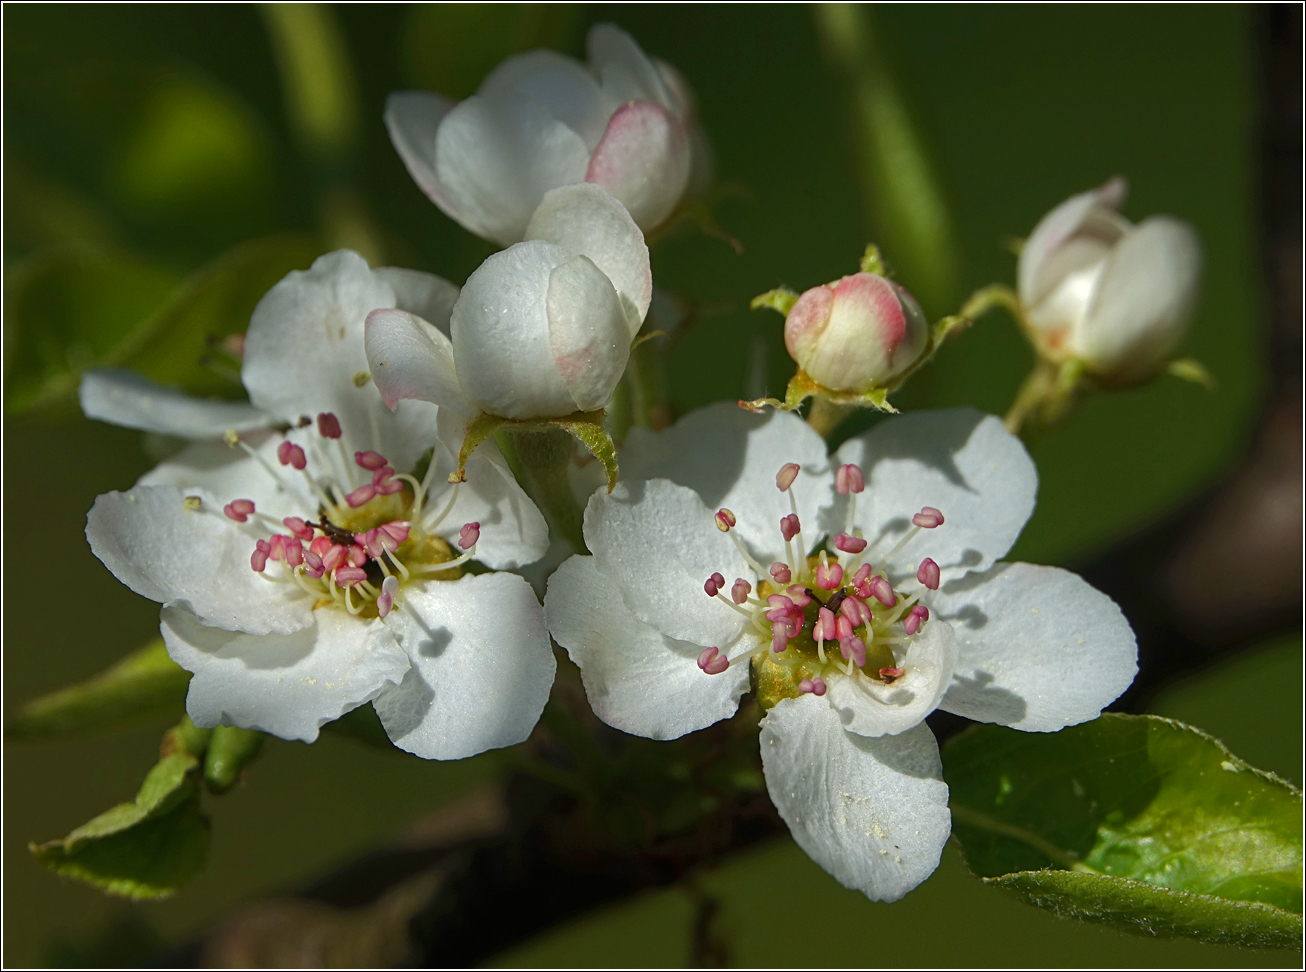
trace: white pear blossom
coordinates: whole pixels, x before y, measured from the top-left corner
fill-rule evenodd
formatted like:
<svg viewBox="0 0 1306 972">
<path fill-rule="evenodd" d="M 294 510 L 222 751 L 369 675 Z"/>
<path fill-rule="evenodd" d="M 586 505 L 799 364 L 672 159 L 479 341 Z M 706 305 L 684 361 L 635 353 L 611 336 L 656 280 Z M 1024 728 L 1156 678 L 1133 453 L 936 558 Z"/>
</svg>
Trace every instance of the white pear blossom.
<svg viewBox="0 0 1306 972">
<path fill-rule="evenodd" d="M 666 220 L 706 164 L 703 139 L 695 132 L 693 99 L 683 79 L 670 67 L 651 60 L 626 33 L 608 23 L 592 27 L 587 40 L 589 63 L 585 66 L 552 51 L 540 50 L 508 58 L 485 79 L 476 94 L 460 102 L 426 92 L 399 92 L 389 97 L 384 117 L 394 145 L 417 184 L 447 215 L 474 233 L 505 246 L 527 239 L 527 224 L 546 193 L 555 187 L 588 182 L 604 187 L 622 203 L 642 229 L 649 230 Z"/>
<path fill-rule="evenodd" d="M 913 365 L 927 348 L 929 327 L 924 314 L 910 293 L 896 283 L 877 274 L 862 272 L 804 291 L 786 316 L 784 335 L 787 350 L 807 375 L 831 390 L 862 393 L 883 386 Z"/>
<path fill-rule="evenodd" d="M 515 567 L 541 557 L 547 546 L 547 526 L 491 445 L 471 459 L 464 484 L 447 483 L 455 458 L 437 438 L 438 409 L 423 402 L 408 402 L 392 414 L 368 378 L 362 331 L 367 313 L 378 307 L 406 306 L 437 320 L 447 316 L 456 287 L 415 271 L 371 270 L 359 255 L 341 250 L 282 280 L 258 304 L 246 336 L 242 376 L 253 410 L 284 427 L 192 444 L 127 490 L 100 495 L 88 517 L 86 534 L 94 552 L 127 587 L 162 604 L 161 629 L 171 658 L 192 673 L 186 709 L 197 726 L 233 725 L 312 742 L 322 725 L 371 700 L 395 745 L 427 758 L 459 758 L 526 739 L 542 710 L 556 670 L 539 604 L 524 579 L 508 572 L 465 574 L 462 566 L 473 559 L 490 568 Z M 99 403 L 118 402 L 96 416 L 141 426 L 139 399 L 90 395 Z M 181 402 L 191 429 L 229 414 L 230 403 Z"/>
<path fill-rule="evenodd" d="M 791 414 L 749 415 L 727 404 L 696 411 L 660 434 L 634 429 L 621 455 L 623 479 L 611 496 L 597 491 L 586 508 L 585 539 L 592 556 L 572 557 L 551 577 L 544 607 L 550 631 L 580 667 L 591 705 L 606 723 L 656 740 L 673 738 L 731 716 L 750 685 L 766 714 L 761 724 L 762 759 L 770 796 L 801 847 L 842 883 L 878 900 L 896 900 L 933 872 L 951 827 L 937 744 L 922 720 L 936 708 L 1029 731 L 1052 731 L 1093 718 L 1130 684 L 1137 668 L 1132 630 L 1112 601 L 1075 575 L 1056 568 L 1000 562 L 1033 510 L 1037 473 L 1022 445 L 995 419 L 966 408 L 890 418 L 828 456 L 822 438 Z"/>
<path fill-rule="evenodd" d="M 1119 177 L 1094 190 L 1071 197 L 1046 215 L 1035 228 L 1022 250 L 1018 267 L 1018 289 L 1025 316 L 1044 355 L 1057 363 L 1073 357 L 1082 360 L 1090 373 L 1111 384 L 1130 384 L 1154 375 L 1185 333 L 1196 302 L 1202 262 L 1200 242 L 1191 225 L 1168 216 L 1152 216 L 1135 226 L 1117 213 L 1128 187 Z"/>
<path fill-rule="evenodd" d="M 528 226 L 528 239 L 491 256 L 469 277 L 452 309 L 450 337 L 422 324 L 416 315 L 400 310 L 379 310 L 367 320 L 366 347 L 372 375 L 388 404 L 411 398 L 437 403 L 445 412 L 471 416 L 483 412 L 511 419 L 552 418 L 606 407 L 626 367 L 631 343 L 647 314 L 652 294 L 648 253 L 642 234 L 618 201 L 597 185 L 577 184 L 554 189 L 545 195 Z"/>
</svg>

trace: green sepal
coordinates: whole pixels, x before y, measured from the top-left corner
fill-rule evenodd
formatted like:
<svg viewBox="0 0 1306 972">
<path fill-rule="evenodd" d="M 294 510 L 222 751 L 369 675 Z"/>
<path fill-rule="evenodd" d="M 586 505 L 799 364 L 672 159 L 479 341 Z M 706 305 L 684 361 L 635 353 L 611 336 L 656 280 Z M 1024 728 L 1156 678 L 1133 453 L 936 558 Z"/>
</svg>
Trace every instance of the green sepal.
<svg viewBox="0 0 1306 972">
<path fill-rule="evenodd" d="M 1095 721 L 1048 734 L 1026 733 L 995 726 L 977 726 L 950 741 L 943 751 L 944 776 L 951 793 L 953 832 L 973 873 L 1059 915 L 1109 923 L 1124 930 L 1150 934 L 1178 934 L 1213 942 L 1282 943 L 1288 928 L 1301 929 L 1302 873 L 1301 791 L 1237 758 L 1216 740 L 1185 724 L 1158 717 L 1106 714 Z"/>
<path fill-rule="evenodd" d="M 592 412 L 578 412 L 555 418 L 522 420 L 508 419 L 483 413 L 470 423 L 459 454 L 459 468 L 448 477 L 451 483 L 465 481 L 465 465 L 474 449 L 488 438 L 500 432 L 536 432 L 554 429 L 562 430 L 580 441 L 600 462 L 605 470 L 609 493 L 615 486 L 619 475 L 615 443 L 604 427 L 604 410 Z"/>
<path fill-rule="evenodd" d="M 188 716 L 183 716 L 180 722 L 165 733 L 160 746 L 160 757 L 166 757 L 175 753 L 185 753 L 198 759 L 203 756 L 214 730 L 198 728 L 193 724 Z"/>
<path fill-rule="evenodd" d="M 1300 948 L 1303 934 L 1303 916 L 1264 903 L 1231 900 L 1211 895 L 1174 891 L 1144 882 L 1084 872 L 1050 869 L 1009 873 L 995 878 L 982 878 L 983 883 L 1012 893 L 1027 903 L 1048 910 L 1059 917 L 1077 919 L 1121 928 L 1149 936 L 1185 936 L 1209 943 L 1259 947 Z"/>
<path fill-rule="evenodd" d="M 859 263 L 860 272 L 873 274 L 884 277 L 889 277 L 887 269 L 878 246 L 869 242 Z"/>
<path fill-rule="evenodd" d="M 191 675 L 170 659 L 162 639 L 156 639 L 93 677 L 28 702 L 5 727 L 5 734 L 9 739 L 24 740 L 59 737 L 109 729 L 161 711 L 181 710 Z"/>
<path fill-rule="evenodd" d="M 799 294 L 786 288 L 777 288 L 757 296 L 750 301 L 749 307 L 753 310 L 764 308 L 769 308 L 776 311 L 786 317 L 799 298 Z"/>
<path fill-rule="evenodd" d="M 75 830 L 63 839 L 28 846 L 35 857 L 53 872 L 91 884 L 113 895 L 135 899 L 165 898 L 201 869 L 209 846 L 209 824 L 199 808 L 199 759 L 190 752 L 178 751 L 164 756 L 149 772 L 134 801 L 115 806 Z"/>
<path fill-rule="evenodd" d="M 864 407 L 892 413 L 898 411 L 887 402 L 888 388 L 876 387 L 864 392 L 844 392 L 827 388 L 799 369 L 787 386 L 785 399 L 765 398 L 737 401 L 740 407 L 753 412 L 761 412 L 766 407 L 772 407 L 784 411 L 794 411 L 808 399 L 817 396 L 838 405 Z"/>
<path fill-rule="evenodd" d="M 203 777 L 208 790 L 216 795 L 226 792 L 240 780 L 245 766 L 260 754 L 266 738 L 262 732 L 234 727 L 220 726 L 212 730 L 205 756 Z"/>
<path fill-rule="evenodd" d="M 1183 358 L 1171 361 L 1166 366 L 1166 372 L 1177 378 L 1200 385 L 1208 391 L 1216 391 L 1217 382 L 1214 376 L 1201 362 L 1191 358 Z"/>
</svg>

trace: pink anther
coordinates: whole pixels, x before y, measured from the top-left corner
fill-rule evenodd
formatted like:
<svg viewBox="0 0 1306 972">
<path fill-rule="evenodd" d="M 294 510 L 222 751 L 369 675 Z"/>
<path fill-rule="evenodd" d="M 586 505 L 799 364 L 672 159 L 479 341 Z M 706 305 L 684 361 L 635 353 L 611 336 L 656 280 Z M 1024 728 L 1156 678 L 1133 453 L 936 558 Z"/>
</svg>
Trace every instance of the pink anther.
<svg viewBox="0 0 1306 972">
<path fill-rule="evenodd" d="M 918 567 L 917 576 L 918 581 L 931 590 L 937 590 L 940 583 L 940 569 L 937 563 L 930 558 L 925 558 Z"/>
<path fill-rule="evenodd" d="M 245 335 L 242 333 L 233 333 L 225 337 L 221 342 L 222 348 L 230 354 L 236 357 L 242 357 L 245 349 Z"/>
<path fill-rule="evenodd" d="M 867 540 L 850 535 L 846 533 L 841 533 L 836 535 L 834 542 L 835 547 L 839 550 L 846 553 L 857 554 L 861 553 L 867 546 Z"/>
<path fill-rule="evenodd" d="M 787 650 L 789 636 L 790 638 L 789 630 L 786 624 L 780 623 L 773 625 L 772 651 L 777 654 L 782 653 Z"/>
<path fill-rule="evenodd" d="M 896 606 L 897 600 L 891 584 L 882 576 L 871 577 L 866 585 L 869 589 L 869 594 L 874 597 L 887 607 Z"/>
<path fill-rule="evenodd" d="M 381 525 L 378 529 L 390 536 L 397 544 L 405 543 L 408 538 L 410 530 L 410 524 L 404 521 L 397 520 Z"/>
<path fill-rule="evenodd" d="M 317 415 L 317 425 L 319 434 L 325 438 L 332 439 L 339 439 L 342 435 L 342 431 L 340 423 L 337 417 L 332 412 L 324 412 Z"/>
<path fill-rule="evenodd" d="M 480 522 L 468 522 L 460 529 L 458 545 L 464 550 L 469 550 L 477 544 L 480 534 Z"/>
<path fill-rule="evenodd" d="M 390 479 L 374 484 L 377 495 L 391 495 L 400 491 L 403 487 L 402 481 L 395 479 Z"/>
<path fill-rule="evenodd" d="M 879 669 L 878 673 L 881 679 L 887 684 L 891 684 L 904 674 L 904 669 L 895 667 L 884 667 Z"/>
<path fill-rule="evenodd" d="M 382 590 L 376 601 L 379 616 L 383 618 L 389 614 L 393 607 L 395 597 L 398 591 L 398 580 L 393 576 L 389 576 L 382 582 Z"/>
<path fill-rule="evenodd" d="M 327 571 L 331 571 L 345 564 L 348 558 L 348 551 L 346 547 L 333 543 L 328 546 L 326 551 L 320 555 L 324 567 Z"/>
<path fill-rule="evenodd" d="M 297 517 L 287 517 L 283 519 L 283 523 L 297 539 L 307 542 L 313 541 L 315 534 L 313 528 L 309 527 L 304 519 Z"/>
<path fill-rule="evenodd" d="M 354 566 L 346 566 L 336 569 L 334 575 L 335 582 L 338 586 L 345 587 L 354 586 L 361 583 L 366 580 L 367 576 L 366 571 L 360 567 Z"/>
<path fill-rule="evenodd" d="M 813 679 L 804 678 L 800 682 L 798 688 L 801 694 L 812 694 L 819 697 L 825 694 L 827 687 L 823 680 L 819 678 Z"/>
<path fill-rule="evenodd" d="M 267 563 L 270 552 L 270 546 L 268 542 L 260 539 L 256 543 L 255 549 L 251 556 L 251 568 L 256 572 L 263 572 L 266 568 Z"/>
<path fill-rule="evenodd" d="M 904 621 L 904 631 L 908 636 L 912 636 L 918 631 L 921 624 L 929 619 L 929 611 L 924 605 L 915 605 Z"/>
<path fill-rule="evenodd" d="M 715 647 L 707 647 L 700 653 L 697 663 L 699 668 L 707 674 L 712 675 L 723 673 L 729 666 L 728 659 Z"/>
<path fill-rule="evenodd" d="M 840 613 L 850 621 L 854 627 L 870 623 L 873 619 L 872 610 L 864 601 L 854 596 L 848 596 L 840 606 Z"/>
<path fill-rule="evenodd" d="M 835 618 L 835 636 L 834 640 L 842 641 L 854 635 L 854 627 L 850 619 L 841 614 Z"/>
<path fill-rule="evenodd" d="M 752 589 L 752 585 L 742 578 L 737 578 L 731 589 L 731 597 L 734 603 L 741 605 L 746 602 Z"/>
<path fill-rule="evenodd" d="M 282 561 L 284 553 L 284 542 L 289 538 L 284 535 L 277 535 L 271 536 L 269 544 L 269 556 L 272 561 Z"/>
<path fill-rule="evenodd" d="M 255 512 L 255 504 L 252 500 L 244 499 L 237 499 L 225 505 L 222 510 L 228 518 L 241 523 L 247 522 L 249 515 Z"/>
<path fill-rule="evenodd" d="M 776 484 L 778 489 L 783 492 L 788 490 L 796 478 L 800 470 L 800 465 L 791 462 L 783 465 L 777 474 L 776 479 Z"/>
<path fill-rule="evenodd" d="M 912 522 L 917 526 L 924 529 L 932 529 L 942 525 L 945 521 L 943 514 L 938 509 L 931 507 L 922 507 L 921 512 L 913 516 Z"/>
<path fill-rule="evenodd" d="M 714 572 L 704 583 L 704 589 L 708 596 L 714 597 L 724 588 L 725 582 L 724 576 L 718 572 Z"/>
<path fill-rule="evenodd" d="M 818 563 L 815 570 L 816 585 L 824 590 L 834 591 L 841 586 L 844 572 L 842 566 L 836 562 Z"/>
<path fill-rule="evenodd" d="M 841 495 L 846 495 L 850 492 L 855 493 L 860 493 L 865 489 L 863 473 L 860 467 L 854 464 L 846 464 L 839 467 L 836 472 L 836 490 Z"/>
<path fill-rule="evenodd" d="M 763 615 L 768 620 L 775 621 L 785 618 L 796 609 L 794 603 L 789 597 L 779 594 L 772 594 L 766 600 L 771 609 Z"/>
<path fill-rule="evenodd" d="M 346 496 L 346 501 L 350 507 L 355 508 L 362 506 L 371 500 L 377 494 L 377 487 L 370 483 L 357 488 Z"/>
<path fill-rule="evenodd" d="M 286 537 L 283 546 L 283 553 L 285 561 L 289 567 L 294 568 L 301 566 L 304 561 L 304 550 L 300 542 L 296 539 L 290 537 Z"/>
<path fill-rule="evenodd" d="M 852 577 L 851 583 L 858 596 L 864 598 L 872 596 L 870 591 L 867 585 L 872 571 L 871 564 L 863 564 Z"/>
<path fill-rule="evenodd" d="M 326 572 L 321 556 L 311 550 L 304 553 L 304 561 L 305 573 L 312 578 L 320 578 Z"/>
<path fill-rule="evenodd" d="M 862 639 L 852 636 L 840 640 L 840 651 L 845 660 L 851 660 L 859 667 L 865 666 L 866 660 L 866 647 Z"/>
<path fill-rule="evenodd" d="M 321 557 L 325 556 L 328 550 L 334 545 L 330 539 L 324 535 L 315 538 L 310 545 L 310 551 Z"/>
<path fill-rule="evenodd" d="M 303 470 L 306 466 L 306 456 L 304 450 L 299 446 L 287 440 L 279 444 L 277 451 L 278 461 L 283 465 L 289 465 L 298 470 Z"/>
<path fill-rule="evenodd" d="M 801 528 L 798 516 L 792 513 L 782 518 L 780 522 L 780 529 L 783 537 L 786 542 L 790 541 L 800 532 Z"/>
<path fill-rule="evenodd" d="M 375 451 L 369 450 L 356 452 L 354 457 L 357 465 L 370 471 L 375 471 L 389 464 L 383 455 Z"/>
<path fill-rule="evenodd" d="M 354 545 L 345 548 L 348 561 L 354 566 L 361 567 L 366 563 L 369 558 L 365 548 Z"/>
<path fill-rule="evenodd" d="M 727 532 L 736 525 L 737 520 L 734 514 L 729 509 L 721 508 L 715 515 L 715 521 L 718 529 L 722 532 Z"/>
<path fill-rule="evenodd" d="M 393 467 L 386 465 L 374 471 L 372 481 L 374 485 L 379 485 L 391 479 L 395 473 Z"/>
<path fill-rule="evenodd" d="M 786 589 L 786 593 L 796 607 L 801 608 L 805 607 L 811 603 L 811 598 L 806 589 L 801 584 L 793 584 Z"/>
<path fill-rule="evenodd" d="M 837 641 L 836 620 L 834 613 L 826 607 L 821 607 L 818 611 L 818 617 L 814 626 L 813 637 L 819 641 Z"/>
<path fill-rule="evenodd" d="M 789 584 L 792 578 L 792 574 L 788 565 L 782 562 L 773 562 L 769 569 L 770 575 L 777 584 L 785 585 Z"/>
</svg>

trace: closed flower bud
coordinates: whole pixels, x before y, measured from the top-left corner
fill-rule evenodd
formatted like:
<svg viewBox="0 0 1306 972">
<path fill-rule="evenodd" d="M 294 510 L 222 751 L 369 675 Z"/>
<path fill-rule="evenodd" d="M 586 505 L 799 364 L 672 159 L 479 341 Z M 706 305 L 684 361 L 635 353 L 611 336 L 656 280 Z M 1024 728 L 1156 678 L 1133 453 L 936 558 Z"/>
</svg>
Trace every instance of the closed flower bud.
<svg viewBox="0 0 1306 972">
<path fill-rule="evenodd" d="M 787 349 L 804 373 L 827 388 L 839 392 L 861 393 L 884 386 L 915 363 L 927 347 L 928 323 L 917 303 L 904 288 L 877 274 L 861 272 L 803 292 L 786 316 L 784 335 Z"/>
<path fill-rule="evenodd" d="M 603 187 L 621 202 L 642 229 L 651 229 L 667 219 L 685 195 L 693 173 L 706 171 L 706 146 L 696 128 L 692 98 L 682 79 L 667 67 L 651 60 L 626 33 L 609 24 L 596 25 L 589 33 L 587 66 L 546 49 L 509 57 L 485 79 L 476 94 L 461 102 L 424 92 L 399 92 L 388 98 L 385 117 L 394 145 L 420 188 L 449 216 L 474 233 L 505 246 L 526 239 L 527 223 L 548 189 L 586 181 Z"/>
<path fill-rule="evenodd" d="M 1155 374 L 1183 335 L 1196 302 L 1202 258 L 1197 234 L 1189 224 L 1167 216 L 1152 216 L 1135 226 L 1116 212 L 1128 188 L 1123 179 L 1114 179 L 1097 189 L 1070 198 L 1045 216 L 1030 236 L 1020 256 L 1018 272 L 1019 297 L 1041 355 L 1054 362 L 1079 358 L 1090 373 L 1109 384 L 1131 384 Z"/>
</svg>

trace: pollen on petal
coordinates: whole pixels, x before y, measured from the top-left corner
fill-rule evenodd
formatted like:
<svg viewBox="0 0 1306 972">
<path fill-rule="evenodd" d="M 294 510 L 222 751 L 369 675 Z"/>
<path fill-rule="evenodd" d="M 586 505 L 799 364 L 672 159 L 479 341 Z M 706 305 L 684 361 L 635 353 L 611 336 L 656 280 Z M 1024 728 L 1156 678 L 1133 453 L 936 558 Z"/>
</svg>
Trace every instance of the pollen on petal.
<svg viewBox="0 0 1306 972">
<path fill-rule="evenodd" d="M 879 676 L 886 684 L 890 684 L 904 674 L 904 669 L 895 667 L 883 667 L 878 672 Z"/>
<path fill-rule="evenodd" d="M 783 492 L 788 490 L 793 483 L 800 470 L 800 465 L 791 462 L 783 465 L 777 474 L 776 479 L 776 484 L 778 489 Z"/>
</svg>

